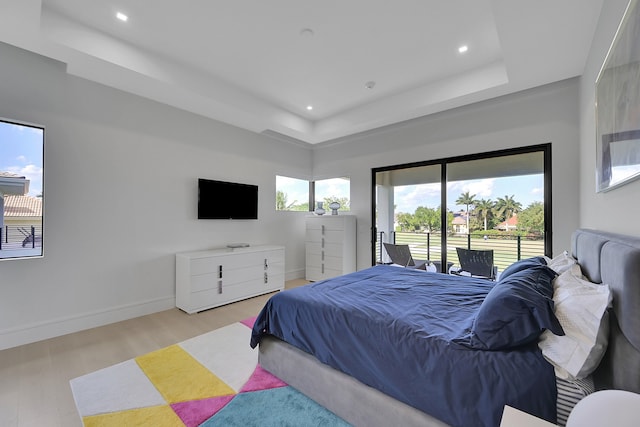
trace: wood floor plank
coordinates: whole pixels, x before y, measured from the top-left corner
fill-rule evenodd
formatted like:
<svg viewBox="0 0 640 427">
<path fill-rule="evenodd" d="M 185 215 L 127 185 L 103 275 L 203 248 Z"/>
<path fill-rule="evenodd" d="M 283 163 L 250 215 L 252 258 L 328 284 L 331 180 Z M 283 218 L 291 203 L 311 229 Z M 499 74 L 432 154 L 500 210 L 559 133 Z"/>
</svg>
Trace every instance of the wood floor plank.
<svg viewBox="0 0 640 427">
<path fill-rule="evenodd" d="M 19 368 L 23 349 L 19 347 L 5 350 L 0 353 L 0 425 L 5 426 L 10 426 L 17 425 L 18 421 L 19 391 L 20 375 Z"/>
</svg>

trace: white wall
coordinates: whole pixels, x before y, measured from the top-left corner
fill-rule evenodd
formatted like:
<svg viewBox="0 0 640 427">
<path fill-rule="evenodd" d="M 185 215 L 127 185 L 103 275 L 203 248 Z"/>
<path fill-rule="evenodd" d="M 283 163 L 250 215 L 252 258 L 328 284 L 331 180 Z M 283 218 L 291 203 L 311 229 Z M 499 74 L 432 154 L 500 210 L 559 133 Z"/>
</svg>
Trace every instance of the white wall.
<svg viewBox="0 0 640 427">
<path fill-rule="evenodd" d="M 0 116 L 46 126 L 45 181 L 45 222 L 44 259 L 0 261 L 0 349 L 173 307 L 175 291 L 175 252 L 224 246 L 228 242 L 286 244 L 287 279 L 304 276 L 304 216 L 274 211 L 275 174 L 309 176 L 312 158 L 310 148 L 278 141 L 67 75 L 62 64 L 0 43 Z M 259 185 L 259 221 L 200 221 L 196 219 L 197 177 L 243 182 Z"/>
<path fill-rule="evenodd" d="M 603 7 L 584 73 L 581 79 L 580 96 L 580 157 L 581 161 L 580 182 L 580 227 L 591 228 L 640 236 L 640 222 L 636 220 L 640 209 L 640 179 L 605 193 L 595 193 L 596 140 L 595 109 L 595 81 L 605 58 L 629 0 L 606 0 Z"/>
<path fill-rule="evenodd" d="M 552 142 L 552 178 L 553 252 L 557 253 L 569 248 L 571 231 L 578 227 L 579 149 L 578 95 L 579 83 L 577 79 L 568 80 L 418 119 L 375 132 L 371 132 L 318 147 L 314 151 L 314 176 L 351 176 L 352 212 L 358 215 L 358 267 L 363 268 L 371 263 L 371 168 L 503 149 Z"/>
</svg>

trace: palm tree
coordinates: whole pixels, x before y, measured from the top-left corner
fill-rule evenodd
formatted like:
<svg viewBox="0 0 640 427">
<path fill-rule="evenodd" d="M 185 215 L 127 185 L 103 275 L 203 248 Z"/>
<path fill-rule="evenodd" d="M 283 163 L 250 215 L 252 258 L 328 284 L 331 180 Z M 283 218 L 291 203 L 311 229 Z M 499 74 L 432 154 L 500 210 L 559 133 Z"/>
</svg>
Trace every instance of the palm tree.
<svg viewBox="0 0 640 427">
<path fill-rule="evenodd" d="M 522 210 L 522 206 L 521 203 L 514 200 L 514 195 L 510 196 L 507 195 L 503 198 L 498 198 L 495 207 L 497 213 L 502 219 L 506 221 L 514 215 Z"/>
<path fill-rule="evenodd" d="M 485 232 L 487 229 L 487 225 L 488 217 L 492 214 L 494 207 L 494 202 L 490 199 L 482 199 L 475 202 L 475 207 L 474 212 L 479 216 L 483 218 L 484 228 Z"/>
<path fill-rule="evenodd" d="M 466 207 L 466 221 L 467 233 L 470 233 L 469 226 L 469 206 L 474 204 L 478 202 L 475 198 L 476 195 L 470 195 L 468 190 L 467 192 L 461 194 L 456 201 L 456 204 L 460 206 L 465 205 Z"/>
</svg>

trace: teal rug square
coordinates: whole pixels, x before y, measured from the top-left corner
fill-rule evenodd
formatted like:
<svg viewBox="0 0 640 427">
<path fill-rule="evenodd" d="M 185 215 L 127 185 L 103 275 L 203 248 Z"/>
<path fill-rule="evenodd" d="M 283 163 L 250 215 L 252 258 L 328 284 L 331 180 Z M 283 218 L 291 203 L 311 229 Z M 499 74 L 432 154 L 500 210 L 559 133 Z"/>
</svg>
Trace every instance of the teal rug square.
<svg viewBox="0 0 640 427">
<path fill-rule="evenodd" d="M 235 427 L 257 426 L 266 427 L 298 427 L 329 426 L 334 427 L 349 426 L 351 425 L 312 400 L 308 398 L 290 386 L 237 394 L 234 399 L 215 415 L 203 423 L 200 427 L 212 427 L 216 426 Z"/>
</svg>

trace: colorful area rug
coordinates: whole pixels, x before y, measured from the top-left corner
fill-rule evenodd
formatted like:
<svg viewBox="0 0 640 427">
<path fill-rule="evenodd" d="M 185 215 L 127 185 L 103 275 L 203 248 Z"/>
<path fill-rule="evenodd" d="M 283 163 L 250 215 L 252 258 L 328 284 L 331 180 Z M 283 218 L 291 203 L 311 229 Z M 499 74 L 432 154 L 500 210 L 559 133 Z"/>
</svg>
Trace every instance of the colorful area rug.
<svg viewBox="0 0 640 427">
<path fill-rule="evenodd" d="M 349 426 L 346 422 L 258 366 L 258 350 L 250 349 L 249 342 L 253 319 L 248 319 L 101 370 L 71 380 L 70 384 L 78 411 L 85 427 L 138 426 L 205 426 Z"/>
</svg>

